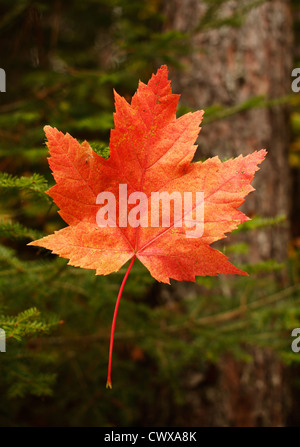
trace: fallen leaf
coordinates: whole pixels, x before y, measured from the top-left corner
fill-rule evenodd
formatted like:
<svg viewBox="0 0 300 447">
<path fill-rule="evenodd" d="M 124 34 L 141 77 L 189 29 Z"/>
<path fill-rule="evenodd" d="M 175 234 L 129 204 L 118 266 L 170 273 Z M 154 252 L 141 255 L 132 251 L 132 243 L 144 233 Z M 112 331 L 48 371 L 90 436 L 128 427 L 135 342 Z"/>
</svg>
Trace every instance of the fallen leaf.
<svg viewBox="0 0 300 447">
<path fill-rule="evenodd" d="M 137 258 L 144 264 L 157 281 L 169 283 L 171 278 L 180 281 L 195 281 L 196 276 L 224 274 L 247 274 L 230 263 L 224 254 L 209 245 L 223 237 L 249 218 L 238 209 L 244 201 L 245 196 L 254 189 L 250 184 L 258 167 L 265 157 L 267 151 L 263 150 L 222 162 L 216 157 L 200 162 L 192 162 L 196 148 L 195 142 L 199 134 L 203 111 L 186 114 L 177 119 L 176 114 L 179 95 L 172 94 L 167 67 L 163 65 L 146 85 L 141 82 L 130 104 L 115 92 L 114 128 L 111 132 L 110 145 L 110 157 L 105 159 L 95 153 L 86 141 L 81 144 L 69 134 L 65 134 L 49 126 L 44 128 L 50 153 L 49 164 L 56 182 L 48 192 L 60 209 L 59 213 L 69 226 L 29 244 L 44 247 L 69 260 L 70 265 L 96 270 L 97 275 L 106 275 L 119 270 L 128 260 Z M 175 203 L 171 202 L 169 217 L 170 222 L 163 226 L 163 219 L 169 209 L 160 201 L 155 215 L 151 198 L 156 193 L 180 194 L 182 209 L 175 213 Z M 102 208 L 97 200 L 98 195 L 104 192 L 116 198 L 114 219 L 108 210 L 107 226 L 99 226 L 97 214 Z M 184 193 L 192 193 L 192 207 L 186 211 Z M 191 224 L 202 229 L 199 237 L 191 237 Z M 142 198 L 134 200 L 134 193 L 143 193 Z M 130 216 L 140 226 L 129 225 Z M 114 318 L 114 323 L 119 300 L 119 295 Z M 154 226 L 150 217 L 156 219 Z M 108 198 L 103 206 L 109 203 Z"/>
</svg>

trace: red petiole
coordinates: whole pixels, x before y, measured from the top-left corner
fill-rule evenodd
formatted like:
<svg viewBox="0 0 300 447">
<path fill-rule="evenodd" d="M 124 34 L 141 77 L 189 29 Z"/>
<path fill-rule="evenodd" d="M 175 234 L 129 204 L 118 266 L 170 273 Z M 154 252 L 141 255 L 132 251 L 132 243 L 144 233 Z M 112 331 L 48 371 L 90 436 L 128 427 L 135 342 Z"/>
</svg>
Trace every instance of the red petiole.
<svg viewBox="0 0 300 447">
<path fill-rule="evenodd" d="M 123 290 L 127 279 L 131 269 L 136 257 L 136 255 L 134 255 L 129 265 L 125 275 L 122 282 L 118 295 L 115 307 L 112 323 L 110 340 L 109 355 L 108 373 L 107 376 L 106 388 L 112 388 L 111 375 L 112 354 L 113 350 L 113 346 L 115 327 L 118 309 Z"/>
</svg>

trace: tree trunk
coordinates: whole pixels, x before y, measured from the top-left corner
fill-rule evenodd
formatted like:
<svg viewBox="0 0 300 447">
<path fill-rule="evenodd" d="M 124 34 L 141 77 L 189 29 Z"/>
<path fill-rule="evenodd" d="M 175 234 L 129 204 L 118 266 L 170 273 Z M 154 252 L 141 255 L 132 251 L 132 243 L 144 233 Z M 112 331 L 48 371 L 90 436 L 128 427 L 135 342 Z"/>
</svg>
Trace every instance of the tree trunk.
<svg viewBox="0 0 300 447">
<path fill-rule="evenodd" d="M 185 70 L 171 70 L 173 91 L 181 93 L 181 103 L 195 109 L 205 109 L 216 104 L 232 108 L 258 96 L 265 96 L 268 101 L 291 93 L 292 50 L 292 15 L 289 1 L 275 0 L 249 9 L 240 27 L 224 26 L 217 29 L 201 29 L 193 34 L 192 41 L 193 51 L 180 60 Z M 251 364 L 244 364 L 228 356 L 221 360 L 217 369 L 200 388 L 192 389 L 193 377 L 188 378 L 187 397 L 190 414 L 189 419 L 191 425 L 254 426 L 277 426 L 286 425 L 290 396 L 285 380 L 285 370 L 271 351 L 254 348 L 250 351 L 254 359 Z M 199 148 L 196 157 L 200 159 L 217 155 L 223 159 L 265 148 L 269 153 L 252 185 L 258 190 L 249 195 L 241 209 L 249 216 L 273 216 L 290 214 L 290 194 L 288 158 L 289 136 L 289 117 L 287 105 L 275 105 L 268 108 L 264 107 L 248 109 L 218 121 L 204 122 L 198 141 Z M 288 225 L 250 232 L 246 239 L 251 249 L 246 262 L 254 262 L 272 259 L 279 261 L 286 259 L 289 234 Z M 167 28 L 188 32 L 196 28 L 205 15 L 209 3 L 199 0 L 164 0 L 164 8 Z M 249 5 L 249 1 L 228 1 L 221 5 L 220 18 L 232 16 L 240 6 Z"/>
<path fill-rule="evenodd" d="M 214 105 L 229 107 L 237 106 L 254 97 L 265 96 L 268 101 L 291 93 L 292 49 L 292 22 L 289 1 L 270 1 L 258 7 L 251 8 L 241 26 L 235 27 L 229 26 L 196 32 L 192 40 L 193 52 L 182 61 L 185 70 L 171 73 L 173 88 L 182 94 L 180 102 L 194 109 L 205 109 Z M 281 215 L 290 216 L 288 154 L 289 138 L 289 118 L 287 106 L 282 105 L 270 107 L 254 108 L 205 125 L 205 116 L 198 143 L 199 147 L 197 157 L 204 158 L 217 155 L 222 159 L 252 152 L 264 148 L 268 150 L 268 155 L 262 166 L 262 172 L 257 174 L 253 184 L 257 191 L 249 195 L 241 209 L 251 217 L 256 215 L 270 217 Z M 271 259 L 281 261 L 286 258 L 289 232 L 287 224 L 276 228 L 257 231 L 255 237 L 251 233 L 249 241 L 251 251 L 250 258 L 252 262 Z M 203 17 L 207 8 L 206 2 L 197 0 L 176 0 L 166 3 L 165 11 L 168 21 L 166 26 L 185 32 L 194 29 Z M 220 13 L 221 17 L 231 16 L 247 0 L 225 2 Z"/>
</svg>

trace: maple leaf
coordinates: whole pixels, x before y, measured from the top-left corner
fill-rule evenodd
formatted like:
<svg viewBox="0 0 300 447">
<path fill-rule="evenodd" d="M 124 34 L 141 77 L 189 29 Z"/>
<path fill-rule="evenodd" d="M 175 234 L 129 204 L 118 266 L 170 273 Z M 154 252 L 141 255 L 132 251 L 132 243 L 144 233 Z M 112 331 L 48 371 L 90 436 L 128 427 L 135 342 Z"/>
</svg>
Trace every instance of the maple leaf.
<svg viewBox="0 0 300 447">
<path fill-rule="evenodd" d="M 111 334 L 110 357 L 111 363 L 112 343 L 117 311 L 124 285 L 135 258 L 141 261 L 157 281 L 169 283 L 171 278 L 177 280 L 195 281 L 196 276 L 224 274 L 247 274 L 230 263 L 224 254 L 209 245 L 223 237 L 249 218 L 237 208 L 244 202 L 244 197 L 254 189 L 250 184 L 258 167 L 265 157 L 266 151 L 262 150 L 222 162 L 216 157 L 200 162 L 192 162 L 196 148 L 195 142 L 199 134 L 203 111 L 186 114 L 177 119 L 176 114 L 179 95 L 172 94 L 167 67 L 163 65 L 151 78 L 147 85 L 141 82 L 130 104 L 115 92 L 114 128 L 111 132 L 110 145 L 110 156 L 107 160 L 95 153 L 86 141 L 81 144 L 71 136 L 48 126 L 44 128 L 50 153 L 49 164 L 56 182 L 48 192 L 60 209 L 59 213 L 69 226 L 28 245 L 42 246 L 69 260 L 70 265 L 96 270 L 96 274 L 107 275 L 120 269 L 127 261 L 131 260 L 119 293 L 115 310 Z M 96 217 L 100 209 L 98 195 L 103 192 L 115 197 L 113 219 L 108 208 L 106 225 L 100 225 Z M 174 213 L 160 200 L 156 209 L 156 217 L 154 225 L 144 220 L 151 215 L 152 195 L 156 194 L 167 194 Z M 197 198 L 187 209 L 183 205 L 175 214 L 175 195 L 183 197 L 186 192 Z M 195 237 L 190 231 L 192 224 L 202 229 Z M 169 222 L 162 224 L 167 211 L 169 211 Z M 107 384 L 111 387 L 110 370 Z M 129 225 L 130 215 L 135 225 Z M 121 186 L 126 188 L 121 195 Z"/>
</svg>

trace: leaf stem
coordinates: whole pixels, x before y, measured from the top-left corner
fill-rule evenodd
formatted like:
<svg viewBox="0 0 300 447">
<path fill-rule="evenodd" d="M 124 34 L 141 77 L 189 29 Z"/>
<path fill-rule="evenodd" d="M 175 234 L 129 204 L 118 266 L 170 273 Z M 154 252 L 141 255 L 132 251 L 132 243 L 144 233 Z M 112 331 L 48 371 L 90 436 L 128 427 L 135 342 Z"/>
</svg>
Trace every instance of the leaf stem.
<svg viewBox="0 0 300 447">
<path fill-rule="evenodd" d="M 115 307 L 114 312 L 111 329 L 110 341 L 109 354 L 108 372 L 107 377 L 106 388 L 108 388 L 112 389 L 111 374 L 112 354 L 113 350 L 113 346 L 115 327 L 118 309 L 123 290 L 127 279 L 134 262 L 136 257 L 136 255 L 134 255 L 129 265 L 125 275 L 122 282 L 118 295 Z"/>
</svg>

